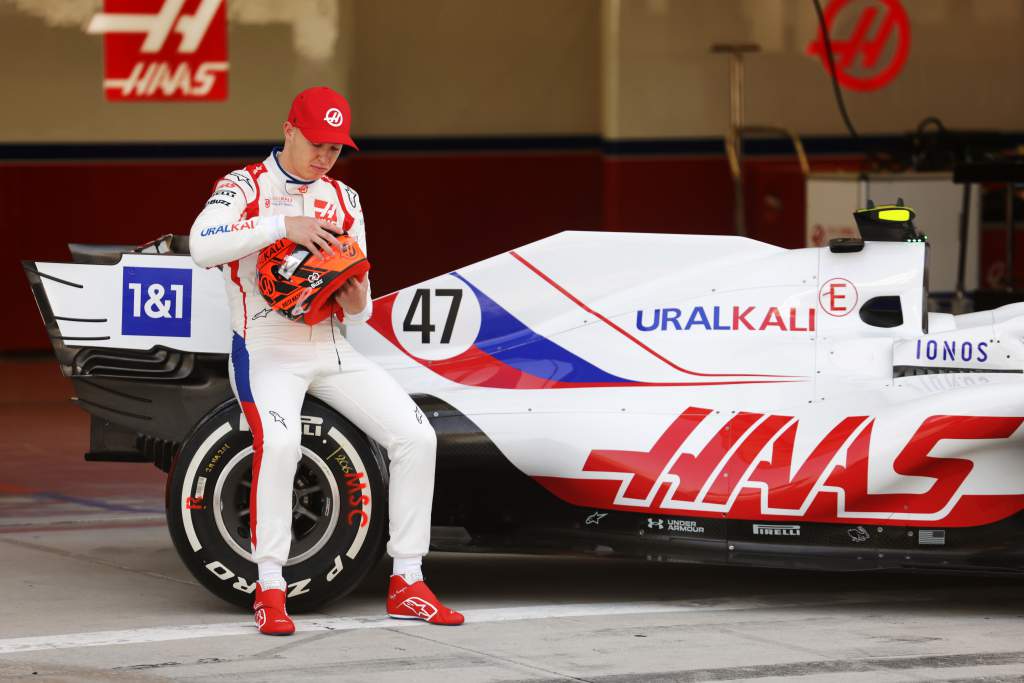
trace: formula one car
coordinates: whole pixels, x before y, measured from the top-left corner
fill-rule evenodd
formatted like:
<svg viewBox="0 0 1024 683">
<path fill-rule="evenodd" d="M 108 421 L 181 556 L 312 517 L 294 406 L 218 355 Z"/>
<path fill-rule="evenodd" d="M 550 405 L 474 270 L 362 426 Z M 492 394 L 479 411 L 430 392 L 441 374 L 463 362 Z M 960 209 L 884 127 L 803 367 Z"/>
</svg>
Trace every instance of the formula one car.
<svg viewBox="0 0 1024 683">
<path fill-rule="evenodd" d="M 390 371 L 415 400 L 440 437 L 433 518 L 436 549 L 582 552 L 675 561 L 847 570 L 888 569 L 1020 572 L 1024 566 L 1024 374 L 1024 304 L 957 316 L 926 311 L 928 246 L 902 206 L 858 212 L 863 240 L 836 240 L 828 247 L 789 250 L 738 237 L 567 231 L 376 299 L 371 321 L 346 330 L 352 345 Z M 249 555 L 248 507 L 252 440 L 228 385 L 226 360 L 231 332 L 220 274 L 196 267 L 187 253 L 187 238 L 169 236 L 141 248 L 70 245 L 74 263 L 25 262 L 24 266 L 64 373 L 72 379 L 79 404 L 93 416 L 88 460 L 149 461 L 168 473 L 167 518 L 175 546 L 196 578 L 223 599 L 248 606 L 257 574 Z M 310 397 L 303 410 L 302 457 L 295 480 L 292 556 L 285 570 L 293 610 L 310 609 L 355 587 L 381 555 L 386 534 L 387 454 L 339 414 Z"/>
</svg>

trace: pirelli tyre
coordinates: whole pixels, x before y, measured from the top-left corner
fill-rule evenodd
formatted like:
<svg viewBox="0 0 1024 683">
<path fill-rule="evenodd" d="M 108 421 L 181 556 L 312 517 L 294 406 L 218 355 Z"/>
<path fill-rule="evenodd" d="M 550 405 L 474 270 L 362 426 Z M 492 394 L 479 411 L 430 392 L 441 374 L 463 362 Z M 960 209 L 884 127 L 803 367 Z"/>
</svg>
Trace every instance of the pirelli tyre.
<svg viewBox="0 0 1024 683">
<path fill-rule="evenodd" d="M 293 494 L 293 537 L 290 557 L 283 574 L 289 585 L 288 606 L 293 613 L 311 610 L 354 589 L 383 554 L 387 520 L 386 460 L 380 449 L 343 417 L 315 399 L 307 398 L 302 410 L 303 435 Z M 252 436 L 236 402 L 230 400 L 211 413 L 186 440 L 172 468 L 168 485 L 167 518 L 173 543 L 192 575 L 214 594 L 240 607 L 251 608 L 258 573 L 249 553 L 249 496 L 253 450 Z"/>
</svg>

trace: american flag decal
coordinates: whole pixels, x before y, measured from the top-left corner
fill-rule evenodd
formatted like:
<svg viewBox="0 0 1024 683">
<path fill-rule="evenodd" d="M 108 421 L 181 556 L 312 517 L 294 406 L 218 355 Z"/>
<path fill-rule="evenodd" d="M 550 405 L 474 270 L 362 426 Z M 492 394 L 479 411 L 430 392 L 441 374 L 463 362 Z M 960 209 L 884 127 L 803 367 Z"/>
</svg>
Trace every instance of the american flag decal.
<svg viewBox="0 0 1024 683">
<path fill-rule="evenodd" d="M 946 530 L 941 530 L 923 529 L 918 531 L 918 541 L 919 545 L 945 545 L 946 539 Z"/>
</svg>

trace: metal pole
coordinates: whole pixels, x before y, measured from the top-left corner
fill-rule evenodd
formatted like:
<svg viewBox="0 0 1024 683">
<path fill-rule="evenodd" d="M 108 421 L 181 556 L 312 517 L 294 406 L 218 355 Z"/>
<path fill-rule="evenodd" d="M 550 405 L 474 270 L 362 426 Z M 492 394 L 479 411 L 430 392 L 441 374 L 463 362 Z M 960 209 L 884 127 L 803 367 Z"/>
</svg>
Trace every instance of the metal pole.
<svg viewBox="0 0 1024 683">
<path fill-rule="evenodd" d="M 761 48 L 754 44 L 716 44 L 711 47 L 712 53 L 724 53 L 730 56 L 729 84 L 730 88 L 730 118 L 729 129 L 725 138 L 726 153 L 733 181 L 734 217 L 734 231 L 737 235 L 746 236 L 745 206 L 742 167 L 743 88 L 744 72 L 743 53 L 757 51 Z"/>
<path fill-rule="evenodd" d="M 733 137 L 737 171 L 734 177 L 734 228 L 737 235 L 746 236 L 745 205 L 743 178 L 743 156 L 741 132 L 743 123 L 743 54 L 737 51 L 731 55 L 730 64 L 730 116 L 731 128 L 730 133 Z"/>
<path fill-rule="evenodd" d="M 965 312 L 965 268 L 971 199 L 971 182 L 965 182 L 963 194 L 959 230 L 959 242 L 957 275 L 955 295 L 952 303 L 953 313 L 957 314 Z"/>
<path fill-rule="evenodd" d="M 1011 180 L 1006 183 L 1005 205 L 1007 234 L 1006 243 L 1007 254 L 1006 259 L 1006 272 L 1005 276 L 1006 288 L 1007 292 L 1013 292 L 1015 288 L 1015 237 L 1014 214 L 1014 204 L 1013 200 L 1014 184 Z"/>
</svg>

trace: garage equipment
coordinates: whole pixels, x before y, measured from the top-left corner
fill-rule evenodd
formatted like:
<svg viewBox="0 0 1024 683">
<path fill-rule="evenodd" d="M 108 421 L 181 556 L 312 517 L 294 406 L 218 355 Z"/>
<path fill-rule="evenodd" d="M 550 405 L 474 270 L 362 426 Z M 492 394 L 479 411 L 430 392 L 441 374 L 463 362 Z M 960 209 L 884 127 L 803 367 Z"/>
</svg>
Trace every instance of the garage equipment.
<svg viewBox="0 0 1024 683">
<path fill-rule="evenodd" d="M 753 43 L 737 43 L 735 44 L 716 44 L 711 47 L 711 53 L 729 55 L 730 61 L 729 83 L 730 101 L 730 120 L 729 127 L 725 140 L 725 147 L 734 188 L 733 197 L 734 233 L 741 236 L 747 236 L 742 160 L 743 148 L 743 136 L 748 135 L 777 135 L 790 139 L 803 176 L 806 178 L 809 173 L 809 166 L 804 148 L 798 136 L 784 127 L 761 125 L 743 125 L 743 96 L 744 68 L 743 59 L 745 54 L 760 52 L 760 46 Z"/>
</svg>

